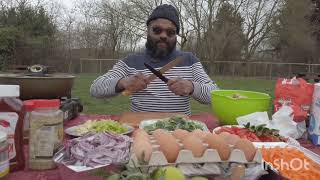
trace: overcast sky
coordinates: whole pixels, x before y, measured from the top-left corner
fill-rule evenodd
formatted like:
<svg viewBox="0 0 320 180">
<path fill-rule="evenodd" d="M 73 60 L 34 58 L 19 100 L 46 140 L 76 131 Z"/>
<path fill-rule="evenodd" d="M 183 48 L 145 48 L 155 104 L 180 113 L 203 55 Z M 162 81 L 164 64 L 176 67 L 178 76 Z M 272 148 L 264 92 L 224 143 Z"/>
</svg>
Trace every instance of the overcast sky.
<svg viewBox="0 0 320 180">
<path fill-rule="evenodd" d="M 54 1 L 58 2 L 62 4 L 66 7 L 68 8 L 72 8 L 73 4 L 73 2 L 76 0 L 51 0 Z"/>
</svg>

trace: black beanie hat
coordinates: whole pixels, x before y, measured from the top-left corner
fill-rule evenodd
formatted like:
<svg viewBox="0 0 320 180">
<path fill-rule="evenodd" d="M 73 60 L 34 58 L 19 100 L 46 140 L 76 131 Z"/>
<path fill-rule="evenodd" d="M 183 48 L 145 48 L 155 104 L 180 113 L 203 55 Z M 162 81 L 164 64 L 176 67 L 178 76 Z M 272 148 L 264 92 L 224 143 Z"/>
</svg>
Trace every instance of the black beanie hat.
<svg viewBox="0 0 320 180">
<path fill-rule="evenodd" d="M 176 28 L 177 34 L 179 34 L 180 25 L 179 20 L 179 16 L 177 10 L 171 5 L 166 4 L 162 4 L 162 5 L 157 6 L 153 11 L 149 17 L 146 23 L 147 23 L 147 27 L 151 21 L 159 18 L 163 18 L 167 19 L 171 21 L 175 24 Z"/>
</svg>

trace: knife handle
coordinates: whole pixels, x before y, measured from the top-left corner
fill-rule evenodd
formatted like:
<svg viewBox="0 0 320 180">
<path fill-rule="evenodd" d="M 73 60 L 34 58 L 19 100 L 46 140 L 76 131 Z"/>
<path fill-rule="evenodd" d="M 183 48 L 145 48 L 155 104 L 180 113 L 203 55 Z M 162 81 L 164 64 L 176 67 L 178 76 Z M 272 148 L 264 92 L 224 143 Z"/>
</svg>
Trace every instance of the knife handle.
<svg viewBox="0 0 320 180">
<path fill-rule="evenodd" d="M 152 74 L 148 76 L 147 80 L 147 84 L 151 84 L 149 83 L 158 77 L 157 76 L 153 74 Z M 133 93 L 127 90 L 123 90 L 125 91 L 122 91 L 122 95 L 125 96 L 129 96 Z"/>
<path fill-rule="evenodd" d="M 125 96 L 130 96 L 131 94 L 131 92 L 127 90 L 123 90 L 125 91 L 122 91 L 122 95 Z"/>
</svg>

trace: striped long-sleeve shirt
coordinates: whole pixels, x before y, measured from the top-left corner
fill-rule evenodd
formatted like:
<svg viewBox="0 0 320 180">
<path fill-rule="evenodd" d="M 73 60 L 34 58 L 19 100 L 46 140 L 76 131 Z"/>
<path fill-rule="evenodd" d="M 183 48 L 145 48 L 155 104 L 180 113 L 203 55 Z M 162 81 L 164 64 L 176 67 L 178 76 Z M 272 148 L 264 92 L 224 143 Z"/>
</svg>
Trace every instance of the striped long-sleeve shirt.
<svg viewBox="0 0 320 180">
<path fill-rule="evenodd" d="M 154 61 L 150 55 L 150 52 L 146 50 L 140 53 L 130 55 L 116 63 L 111 70 L 96 79 L 91 86 L 90 91 L 91 95 L 95 97 L 102 98 L 114 96 L 118 94 L 115 90 L 118 81 L 123 78 L 142 72 L 146 77 L 152 74 L 144 65 L 144 63 L 148 63 L 153 67 L 158 70 L 167 63 L 179 56 L 183 56 L 183 61 L 177 66 L 172 68 L 163 74 L 168 78 L 181 77 L 181 78 L 192 81 L 194 86 L 194 90 L 191 96 L 198 101 L 205 104 L 209 104 L 211 102 L 210 91 L 218 88 L 216 84 L 212 81 L 204 70 L 202 65 L 196 57 L 192 53 L 175 50 L 169 55 L 159 61 Z M 188 115 L 191 115 L 190 104 L 190 96 L 179 96 L 170 91 L 165 83 L 158 78 L 149 83 L 146 89 L 132 94 L 130 98 L 131 103 L 130 107 L 131 111 L 138 112 L 182 112 Z"/>
</svg>

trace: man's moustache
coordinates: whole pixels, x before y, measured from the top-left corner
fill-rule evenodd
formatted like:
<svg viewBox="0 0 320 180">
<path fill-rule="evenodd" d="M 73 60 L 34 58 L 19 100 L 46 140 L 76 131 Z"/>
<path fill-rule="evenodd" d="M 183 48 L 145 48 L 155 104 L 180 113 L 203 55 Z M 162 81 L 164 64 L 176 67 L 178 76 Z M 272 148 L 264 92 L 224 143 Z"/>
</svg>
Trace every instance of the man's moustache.
<svg viewBox="0 0 320 180">
<path fill-rule="evenodd" d="M 156 44 L 163 43 L 168 44 L 166 45 L 170 44 L 166 41 L 157 41 Z"/>
</svg>

